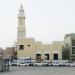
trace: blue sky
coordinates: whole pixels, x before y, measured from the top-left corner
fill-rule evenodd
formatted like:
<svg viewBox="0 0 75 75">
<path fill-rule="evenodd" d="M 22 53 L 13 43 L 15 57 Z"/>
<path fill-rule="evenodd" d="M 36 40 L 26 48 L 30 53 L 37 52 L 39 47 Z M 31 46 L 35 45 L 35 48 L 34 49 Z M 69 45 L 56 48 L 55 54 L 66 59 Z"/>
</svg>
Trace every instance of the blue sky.
<svg viewBox="0 0 75 75">
<path fill-rule="evenodd" d="M 74 33 L 75 31 L 75 0 L 23 0 L 22 3 L 25 11 L 26 21 L 25 19 L 26 25 L 25 23 L 26 31 L 26 36 L 29 37 L 34 37 L 36 41 L 42 41 L 44 43 L 51 43 L 53 41 L 60 41 L 64 40 L 64 35 L 68 33 Z M 1 47 L 5 48 L 3 47 L 13 46 L 16 40 L 17 34 L 18 19 L 17 18 L 18 11 L 21 4 L 21 1 L 19 0 L 0 0 L 0 47 Z"/>
</svg>

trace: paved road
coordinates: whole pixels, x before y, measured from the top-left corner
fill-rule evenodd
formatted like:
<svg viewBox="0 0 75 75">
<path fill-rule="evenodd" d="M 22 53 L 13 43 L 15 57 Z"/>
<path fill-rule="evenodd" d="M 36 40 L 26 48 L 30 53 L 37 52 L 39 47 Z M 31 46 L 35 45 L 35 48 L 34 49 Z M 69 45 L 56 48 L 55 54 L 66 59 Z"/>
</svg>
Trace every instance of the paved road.
<svg viewBox="0 0 75 75">
<path fill-rule="evenodd" d="M 0 73 L 0 75 L 75 75 L 75 67 L 10 67 L 10 72 Z"/>
</svg>

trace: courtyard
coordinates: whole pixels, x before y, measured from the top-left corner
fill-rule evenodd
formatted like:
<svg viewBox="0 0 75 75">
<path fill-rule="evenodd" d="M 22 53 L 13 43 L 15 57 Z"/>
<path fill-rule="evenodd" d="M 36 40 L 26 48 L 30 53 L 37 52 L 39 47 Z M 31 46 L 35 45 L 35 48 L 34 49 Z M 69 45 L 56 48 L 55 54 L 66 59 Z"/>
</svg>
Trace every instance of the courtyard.
<svg viewBox="0 0 75 75">
<path fill-rule="evenodd" d="M 17 67 L 13 66 L 15 67 L 10 67 L 10 71 L 8 72 L 4 72 L 2 73 L 1 71 L 0 75 L 75 75 L 75 67 L 57 67 L 59 66 L 55 67 L 54 66 L 44 67 L 26 67 L 20 66 L 22 67 Z"/>
</svg>

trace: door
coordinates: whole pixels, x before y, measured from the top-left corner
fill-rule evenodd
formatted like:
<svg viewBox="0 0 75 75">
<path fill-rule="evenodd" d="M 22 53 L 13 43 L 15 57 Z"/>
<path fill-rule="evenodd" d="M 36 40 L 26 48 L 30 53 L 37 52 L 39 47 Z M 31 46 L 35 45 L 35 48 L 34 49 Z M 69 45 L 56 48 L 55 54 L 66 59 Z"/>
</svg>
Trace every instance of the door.
<svg viewBox="0 0 75 75">
<path fill-rule="evenodd" d="M 54 54 L 54 60 L 58 60 L 58 54 Z"/>
</svg>

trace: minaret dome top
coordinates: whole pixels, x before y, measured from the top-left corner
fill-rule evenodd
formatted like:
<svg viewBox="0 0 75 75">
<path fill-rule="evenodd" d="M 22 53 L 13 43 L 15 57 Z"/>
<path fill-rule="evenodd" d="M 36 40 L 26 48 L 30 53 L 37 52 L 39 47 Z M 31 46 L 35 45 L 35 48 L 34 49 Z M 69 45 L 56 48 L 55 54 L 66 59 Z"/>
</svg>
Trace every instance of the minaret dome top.
<svg viewBox="0 0 75 75">
<path fill-rule="evenodd" d="M 23 5 L 21 3 L 20 10 L 24 10 L 23 7 Z"/>
<path fill-rule="evenodd" d="M 24 8 L 23 10 L 23 5 L 21 4 L 20 6 L 19 13 L 18 17 L 24 17 L 25 19 Z"/>
</svg>

